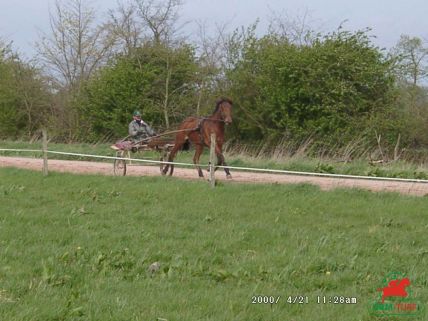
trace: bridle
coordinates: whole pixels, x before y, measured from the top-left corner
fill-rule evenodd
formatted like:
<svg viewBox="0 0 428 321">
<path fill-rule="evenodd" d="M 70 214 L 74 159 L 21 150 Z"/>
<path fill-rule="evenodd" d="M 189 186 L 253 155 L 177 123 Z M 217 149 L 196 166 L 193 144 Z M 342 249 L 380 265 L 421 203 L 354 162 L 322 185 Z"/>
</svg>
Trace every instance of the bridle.
<svg viewBox="0 0 428 321">
<path fill-rule="evenodd" d="M 221 119 L 214 119 L 207 117 L 203 117 L 200 119 L 205 120 L 214 121 L 226 123 L 225 119 L 225 117 L 226 119 L 225 114 L 222 107 L 220 105 L 220 111 Z"/>
</svg>

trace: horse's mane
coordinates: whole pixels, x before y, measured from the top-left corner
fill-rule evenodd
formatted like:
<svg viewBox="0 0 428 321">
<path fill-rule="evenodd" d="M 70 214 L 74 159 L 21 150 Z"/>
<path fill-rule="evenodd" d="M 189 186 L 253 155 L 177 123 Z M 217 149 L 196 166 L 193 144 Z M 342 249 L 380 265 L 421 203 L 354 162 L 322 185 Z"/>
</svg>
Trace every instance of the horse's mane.
<svg viewBox="0 0 428 321">
<path fill-rule="evenodd" d="M 223 97 L 221 98 L 216 101 L 216 105 L 215 109 L 213 113 L 216 113 L 220 107 L 221 104 L 225 102 L 229 103 L 230 105 L 234 105 L 233 104 L 232 100 L 228 98 Z"/>
</svg>

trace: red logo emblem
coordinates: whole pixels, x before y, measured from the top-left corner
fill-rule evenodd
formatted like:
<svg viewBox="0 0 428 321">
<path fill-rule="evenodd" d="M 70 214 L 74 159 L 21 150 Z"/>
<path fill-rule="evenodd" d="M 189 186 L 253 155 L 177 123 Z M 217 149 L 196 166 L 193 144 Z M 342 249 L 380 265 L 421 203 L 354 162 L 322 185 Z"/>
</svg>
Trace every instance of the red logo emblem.
<svg viewBox="0 0 428 321">
<path fill-rule="evenodd" d="M 405 289 L 406 287 L 410 285 L 410 281 L 408 278 L 405 278 L 401 279 L 391 280 L 386 287 L 377 289 L 378 291 L 382 291 L 382 303 L 384 303 L 385 298 L 390 297 L 403 297 L 403 298 L 408 296 L 408 294 Z"/>
<path fill-rule="evenodd" d="M 370 313 L 375 316 L 415 316 L 423 313 L 424 309 L 423 305 L 413 297 L 410 279 L 402 273 L 396 272 L 392 272 L 387 274 L 382 283 L 382 287 L 377 288 L 378 295 L 378 299 L 370 304 Z"/>
</svg>

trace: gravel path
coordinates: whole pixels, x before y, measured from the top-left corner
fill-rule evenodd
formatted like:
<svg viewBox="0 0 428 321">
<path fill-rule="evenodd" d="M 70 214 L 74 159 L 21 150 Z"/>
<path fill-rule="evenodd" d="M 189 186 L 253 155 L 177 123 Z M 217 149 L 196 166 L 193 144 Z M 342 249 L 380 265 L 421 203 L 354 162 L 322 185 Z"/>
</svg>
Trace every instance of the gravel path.
<svg viewBox="0 0 428 321">
<path fill-rule="evenodd" d="M 357 188 L 370 190 L 375 192 L 380 191 L 398 192 L 404 194 L 423 196 L 428 195 L 428 183 L 388 181 L 377 181 L 362 179 L 317 177 L 283 174 L 259 173 L 239 171 L 232 171 L 233 178 L 227 181 L 224 172 L 220 170 L 216 172 L 216 179 L 231 182 L 256 183 L 276 183 L 280 184 L 301 183 L 307 183 L 318 185 L 321 189 L 326 190 L 337 188 Z M 92 174 L 113 175 L 113 163 L 81 161 L 55 160 L 49 160 L 49 170 L 60 172 L 67 172 L 79 174 L 84 174 L 88 173 Z M 15 167 L 36 170 L 42 170 L 42 159 L 12 157 L 0 157 L 0 167 Z M 134 176 L 160 176 L 159 166 L 128 165 L 127 170 L 127 175 Z M 198 179 L 196 170 L 193 168 L 179 168 L 175 167 L 174 176 L 186 179 Z"/>
</svg>

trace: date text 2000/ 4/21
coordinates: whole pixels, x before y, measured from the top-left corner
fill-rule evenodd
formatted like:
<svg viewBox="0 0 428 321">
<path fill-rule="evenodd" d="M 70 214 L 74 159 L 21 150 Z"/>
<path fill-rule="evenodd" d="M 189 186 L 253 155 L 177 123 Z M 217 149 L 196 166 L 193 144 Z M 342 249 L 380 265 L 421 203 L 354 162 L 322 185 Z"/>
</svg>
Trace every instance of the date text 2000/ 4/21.
<svg viewBox="0 0 428 321">
<path fill-rule="evenodd" d="M 252 304 L 277 304 L 282 300 L 281 296 L 275 296 L 259 295 L 255 295 L 257 296 L 252 296 L 251 301 Z M 309 298 L 306 296 L 288 296 L 285 298 L 285 302 L 289 304 L 305 304 L 309 303 Z"/>
</svg>

